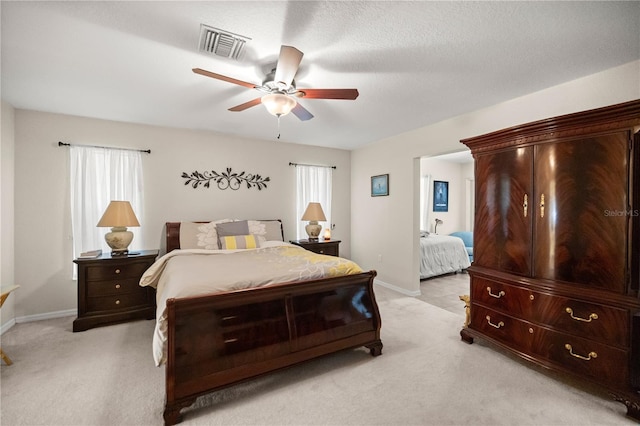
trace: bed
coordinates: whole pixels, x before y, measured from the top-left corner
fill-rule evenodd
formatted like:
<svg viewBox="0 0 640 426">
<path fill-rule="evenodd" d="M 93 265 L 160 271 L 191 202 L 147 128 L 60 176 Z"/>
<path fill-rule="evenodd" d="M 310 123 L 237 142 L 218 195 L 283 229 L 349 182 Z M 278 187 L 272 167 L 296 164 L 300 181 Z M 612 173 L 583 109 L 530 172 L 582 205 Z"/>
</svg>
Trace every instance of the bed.
<svg viewBox="0 0 640 426">
<path fill-rule="evenodd" d="M 264 374 L 339 351 L 365 346 L 374 357 L 383 353 L 380 335 L 381 319 L 373 291 L 374 271 L 364 272 L 350 260 L 313 253 L 283 241 L 281 221 L 252 221 L 255 225 L 268 223 L 273 231 L 275 222 L 279 227 L 279 238 L 254 234 L 260 248 L 229 248 L 232 239 L 240 246 L 250 239 L 242 235 L 217 235 L 218 241 L 228 240 L 222 250 L 215 248 L 211 228 L 198 236 L 198 248 L 181 249 L 181 231 L 190 232 L 186 223 L 166 222 L 166 253 L 142 277 L 140 284 L 157 288 L 158 307 L 153 347 L 155 363 L 166 367 L 166 401 L 163 415 L 165 424 L 172 425 L 182 421 L 181 409 L 192 405 L 197 397 Z M 221 232 L 222 226 L 216 222 L 192 222 L 190 227 L 208 224 Z M 195 289 L 181 290 L 182 285 L 194 281 Z M 214 293 L 207 289 L 209 276 L 215 288 Z M 287 276 L 285 262 L 294 273 Z M 278 264 L 274 273 L 268 265 Z"/>
<path fill-rule="evenodd" d="M 471 265 L 468 253 L 462 239 L 458 237 L 434 234 L 434 233 L 421 232 L 420 237 L 420 280 L 446 274 L 462 271 Z"/>
</svg>

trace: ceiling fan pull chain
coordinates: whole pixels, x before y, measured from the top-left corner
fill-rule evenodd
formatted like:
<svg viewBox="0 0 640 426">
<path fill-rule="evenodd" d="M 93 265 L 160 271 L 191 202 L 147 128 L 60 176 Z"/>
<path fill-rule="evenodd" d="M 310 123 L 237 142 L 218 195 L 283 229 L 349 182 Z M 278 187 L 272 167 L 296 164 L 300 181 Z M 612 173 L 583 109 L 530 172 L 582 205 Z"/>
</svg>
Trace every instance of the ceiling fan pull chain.
<svg viewBox="0 0 640 426">
<path fill-rule="evenodd" d="M 278 132 L 277 139 L 280 139 L 280 119 L 281 115 L 279 113 L 277 116 L 278 128 Z"/>
</svg>

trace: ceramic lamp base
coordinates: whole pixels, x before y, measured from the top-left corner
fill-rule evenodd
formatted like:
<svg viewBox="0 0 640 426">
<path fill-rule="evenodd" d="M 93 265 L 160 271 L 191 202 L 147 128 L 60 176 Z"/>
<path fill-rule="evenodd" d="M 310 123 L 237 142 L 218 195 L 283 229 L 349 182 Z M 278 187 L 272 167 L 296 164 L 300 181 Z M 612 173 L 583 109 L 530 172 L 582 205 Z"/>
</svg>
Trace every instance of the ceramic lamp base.
<svg viewBox="0 0 640 426">
<path fill-rule="evenodd" d="M 310 221 L 308 225 L 306 225 L 305 229 L 308 235 L 310 241 L 311 240 L 318 240 L 322 227 L 323 226 L 319 225 L 317 221 Z"/>
<path fill-rule="evenodd" d="M 109 233 L 105 234 L 105 240 L 107 244 L 112 250 L 112 256 L 117 255 L 126 255 L 128 252 L 128 247 L 133 239 L 133 234 L 130 230 L 129 232 L 126 227 L 113 227 Z"/>
</svg>

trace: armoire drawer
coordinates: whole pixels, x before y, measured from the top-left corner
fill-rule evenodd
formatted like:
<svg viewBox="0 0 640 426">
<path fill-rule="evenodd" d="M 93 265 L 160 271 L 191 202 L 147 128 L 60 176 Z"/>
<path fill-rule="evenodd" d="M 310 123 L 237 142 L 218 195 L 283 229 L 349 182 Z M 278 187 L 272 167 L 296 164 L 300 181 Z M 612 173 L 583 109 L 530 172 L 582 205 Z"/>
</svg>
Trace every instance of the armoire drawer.
<svg viewBox="0 0 640 426">
<path fill-rule="evenodd" d="M 603 305 L 589 303 L 573 299 L 534 291 L 520 287 L 473 276 L 471 284 L 473 302 L 482 304 L 492 309 L 519 317 L 529 321 L 553 328 L 559 331 L 577 335 L 604 343 L 625 348 L 629 347 L 630 311 Z"/>
<path fill-rule="evenodd" d="M 586 376 L 603 383 L 614 384 L 625 383 L 628 379 L 629 352 L 591 340 L 551 330 L 505 314 L 476 305 L 472 305 L 471 323 L 470 327 L 525 354 L 544 359 L 557 365 L 566 370 Z"/>
<path fill-rule="evenodd" d="M 469 327 L 480 332 L 489 337 L 499 341 L 524 353 L 530 353 L 531 345 L 532 342 L 529 336 L 529 332 L 530 326 L 524 321 L 518 320 L 510 316 L 500 312 L 488 309 L 483 306 L 472 304 L 471 311 L 471 319 Z"/>
</svg>

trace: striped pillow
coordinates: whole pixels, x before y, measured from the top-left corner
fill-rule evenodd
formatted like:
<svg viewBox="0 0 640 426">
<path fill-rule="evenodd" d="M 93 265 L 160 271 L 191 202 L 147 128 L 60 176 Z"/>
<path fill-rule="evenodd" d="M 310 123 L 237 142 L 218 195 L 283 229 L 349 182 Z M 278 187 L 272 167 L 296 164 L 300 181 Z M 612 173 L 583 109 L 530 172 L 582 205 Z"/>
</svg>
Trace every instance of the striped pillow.
<svg viewBox="0 0 640 426">
<path fill-rule="evenodd" d="M 220 239 L 221 249 L 250 249 L 257 248 L 258 244 L 256 239 L 254 235 L 237 235 L 235 236 L 221 236 Z"/>
</svg>

